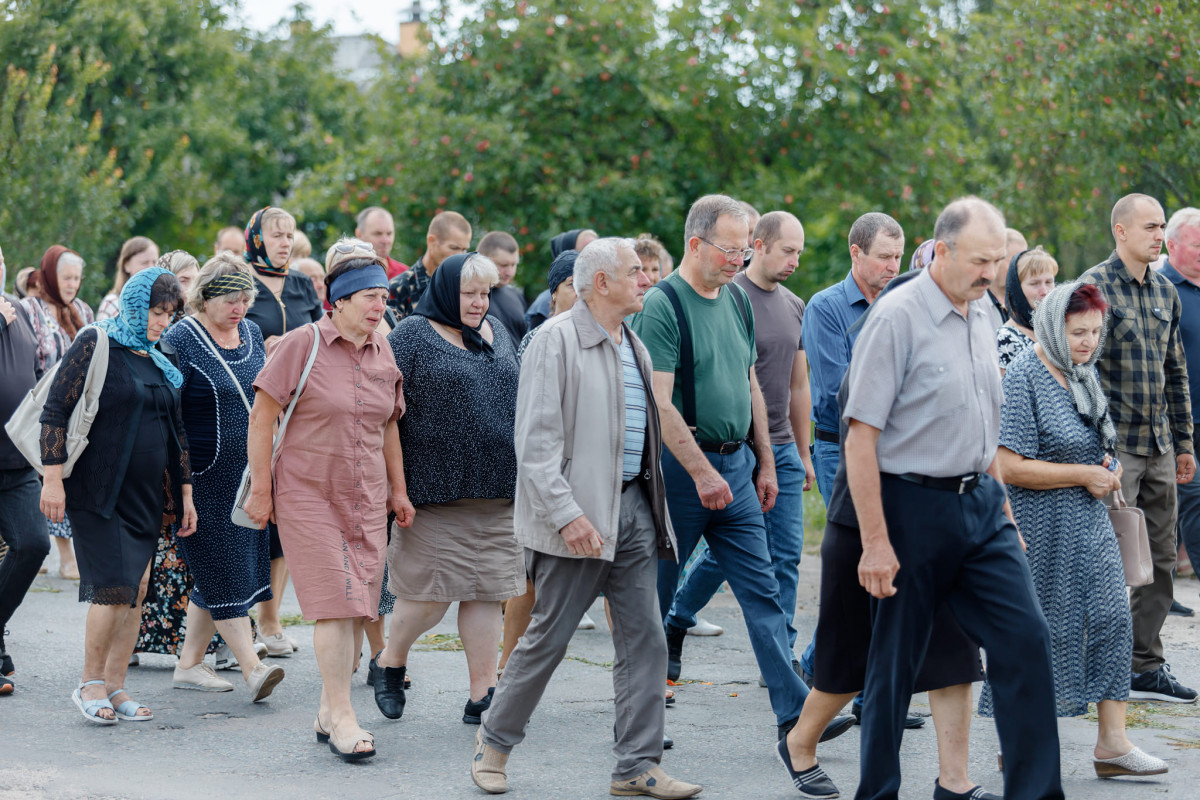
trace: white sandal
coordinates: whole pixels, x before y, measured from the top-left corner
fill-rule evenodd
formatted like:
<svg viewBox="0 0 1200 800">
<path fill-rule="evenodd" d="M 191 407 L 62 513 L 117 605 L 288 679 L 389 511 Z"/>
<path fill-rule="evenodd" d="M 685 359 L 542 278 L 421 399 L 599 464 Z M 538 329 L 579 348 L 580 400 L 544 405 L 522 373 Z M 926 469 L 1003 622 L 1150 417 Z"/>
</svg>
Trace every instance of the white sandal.
<svg viewBox="0 0 1200 800">
<path fill-rule="evenodd" d="M 1106 759 L 1094 759 L 1094 767 L 1098 777 L 1107 778 L 1122 776 L 1146 776 L 1168 773 L 1168 764 L 1163 760 L 1145 753 L 1140 748 L 1134 747 L 1130 752 L 1118 757 Z"/>
<path fill-rule="evenodd" d="M 153 713 L 145 715 L 138 715 L 136 712 L 144 708 L 149 712 L 150 709 L 134 700 L 130 699 L 115 707 L 115 712 L 117 719 L 125 721 L 136 722 L 148 721 L 154 718 Z M 111 701 L 113 697 L 125 691 L 123 687 L 107 695 L 111 706 Z"/>
</svg>

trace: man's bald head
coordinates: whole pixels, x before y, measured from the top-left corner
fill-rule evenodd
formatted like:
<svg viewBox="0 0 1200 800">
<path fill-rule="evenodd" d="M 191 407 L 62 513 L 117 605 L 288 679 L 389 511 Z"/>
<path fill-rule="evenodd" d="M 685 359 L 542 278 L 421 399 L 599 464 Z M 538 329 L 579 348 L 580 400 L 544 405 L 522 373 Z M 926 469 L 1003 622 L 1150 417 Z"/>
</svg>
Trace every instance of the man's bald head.
<svg viewBox="0 0 1200 800">
<path fill-rule="evenodd" d="M 950 250 L 955 249 L 958 238 L 966 228 L 977 221 L 983 223 L 989 228 L 996 228 L 1002 238 L 1006 236 L 1006 228 L 1004 216 L 994 205 L 975 196 L 966 196 L 953 201 L 943 210 L 937 219 L 934 229 L 934 239 L 938 242 L 944 242 Z"/>
<path fill-rule="evenodd" d="M 1112 208 L 1110 224 L 1113 229 L 1119 224 L 1125 226 L 1130 224 L 1142 203 L 1148 203 L 1153 207 L 1162 208 L 1157 199 L 1145 194 L 1137 193 L 1131 193 L 1120 198 Z"/>
</svg>

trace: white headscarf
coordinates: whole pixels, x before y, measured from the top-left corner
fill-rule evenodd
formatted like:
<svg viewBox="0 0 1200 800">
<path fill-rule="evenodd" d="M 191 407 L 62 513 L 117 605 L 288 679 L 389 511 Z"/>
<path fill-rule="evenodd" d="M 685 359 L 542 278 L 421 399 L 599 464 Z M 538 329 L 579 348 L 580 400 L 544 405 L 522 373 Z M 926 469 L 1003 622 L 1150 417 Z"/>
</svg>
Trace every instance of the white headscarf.
<svg viewBox="0 0 1200 800">
<path fill-rule="evenodd" d="M 1102 326 L 1097 346 L 1087 362 L 1075 365 L 1071 357 L 1071 350 L 1066 333 L 1066 309 L 1072 295 L 1082 284 L 1076 281 L 1058 284 L 1042 301 L 1034 313 L 1034 331 L 1038 342 L 1049 359 L 1063 374 L 1077 409 L 1082 417 L 1098 430 L 1103 448 L 1110 451 L 1116 442 L 1116 431 L 1108 412 L 1108 402 L 1100 384 L 1095 365 L 1102 352 L 1106 336 L 1106 326 Z"/>
</svg>

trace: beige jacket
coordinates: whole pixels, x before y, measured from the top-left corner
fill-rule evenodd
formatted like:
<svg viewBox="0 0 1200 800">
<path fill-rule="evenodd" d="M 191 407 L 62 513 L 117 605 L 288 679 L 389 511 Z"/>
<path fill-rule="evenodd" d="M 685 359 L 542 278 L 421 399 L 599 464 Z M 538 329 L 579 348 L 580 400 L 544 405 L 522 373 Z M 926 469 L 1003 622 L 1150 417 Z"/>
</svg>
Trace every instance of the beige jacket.
<svg viewBox="0 0 1200 800">
<path fill-rule="evenodd" d="M 526 548 L 556 556 L 573 557 L 562 540 L 560 529 L 584 514 L 602 537 L 602 559 L 613 561 L 620 517 L 624 423 L 624 393 L 623 368 L 619 350 L 580 299 L 571 310 L 544 322 L 523 353 L 517 404 L 515 442 L 518 470 L 514 515 L 516 538 Z M 622 335 L 630 338 L 644 381 L 648 406 L 646 447 L 641 481 L 652 509 L 660 558 L 677 559 L 676 546 L 667 511 L 661 465 L 661 431 L 652 389 L 651 362 L 647 349 L 625 324 Z"/>
</svg>

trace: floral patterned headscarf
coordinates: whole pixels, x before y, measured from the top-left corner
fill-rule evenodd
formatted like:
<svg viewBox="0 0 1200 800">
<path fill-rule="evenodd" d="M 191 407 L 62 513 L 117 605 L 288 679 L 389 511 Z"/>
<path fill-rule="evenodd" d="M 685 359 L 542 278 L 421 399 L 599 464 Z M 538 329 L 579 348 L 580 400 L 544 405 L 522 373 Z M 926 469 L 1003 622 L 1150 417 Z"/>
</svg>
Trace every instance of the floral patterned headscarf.
<svg viewBox="0 0 1200 800">
<path fill-rule="evenodd" d="M 280 266 L 273 265 L 268 256 L 264 245 L 262 227 L 262 219 L 264 215 L 272 206 L 268 206 L 261 209 L 254 214 L 245 230 L 245 245 L 244 258 L 257 273 L 267 276 L 281 277 L 288 274 L 290 261 Z"/>
</svg>

